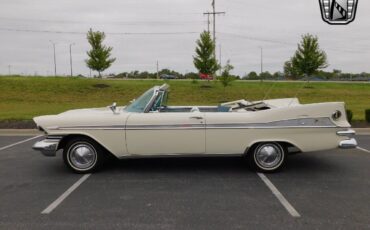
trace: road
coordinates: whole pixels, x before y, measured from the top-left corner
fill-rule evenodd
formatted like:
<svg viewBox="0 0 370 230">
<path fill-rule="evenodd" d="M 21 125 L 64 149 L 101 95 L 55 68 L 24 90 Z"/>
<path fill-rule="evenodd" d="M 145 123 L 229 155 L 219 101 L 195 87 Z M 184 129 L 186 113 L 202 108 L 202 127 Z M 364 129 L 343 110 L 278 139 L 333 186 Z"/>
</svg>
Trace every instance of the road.
<svg viewBox="0 0 370 230">
<path fill-rule="evenodd" d="M 136 159 L 113 162 L 97 173 L 86 176 L 72 173 L 63 165 L 60 152 L 57 157 L 47 158 L 31 149 L 32 144 L 41 137 L 29 140 L 30 136 L 0 136 L 0 229 L 164 229 L 356 229 L 370 229 L 370 151 L 370 136 L 362 135 L 357 138 L 362 149 L 346 150 L 337 150 L 299 154 L 290 156 L 286 169 L 277 174 L 257 174 L 249 170 L 239 157 L 221 158 L 200 158 Z M 296 213 L 289 210 L 289 205 Z"/>
</svg>

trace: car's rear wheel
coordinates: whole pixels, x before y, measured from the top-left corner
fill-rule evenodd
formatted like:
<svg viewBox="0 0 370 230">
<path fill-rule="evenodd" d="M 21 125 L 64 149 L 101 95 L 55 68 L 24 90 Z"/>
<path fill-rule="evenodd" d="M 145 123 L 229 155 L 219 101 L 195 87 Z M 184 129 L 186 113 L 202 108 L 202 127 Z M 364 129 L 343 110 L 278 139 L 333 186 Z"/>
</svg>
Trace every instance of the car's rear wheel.
<svg viewBox="0 0 370 230">
<path fill-rule="evenodd" d="M 276 142 L 263 142 L 265 143 L 260 143 L 251 148 L 247 155 L 249 163 L 252 167 L 258 171 L 263 172 L 273 172 L 281 169 L 286 161 L 287 152 L 285 148 L 280 144 Z"/>
<path fill-rule="evenodd" d="M 101 146 L 92 140 L 83 137 L 80 137 L 69 140 L 65 147 L 63 151 L 63 158 L 66 165 L 76 173 L 89 173 L 94 171 L 101 165 L 103 158 L 102 153 L 103 155 L 103 150 Z"/>
</svg>

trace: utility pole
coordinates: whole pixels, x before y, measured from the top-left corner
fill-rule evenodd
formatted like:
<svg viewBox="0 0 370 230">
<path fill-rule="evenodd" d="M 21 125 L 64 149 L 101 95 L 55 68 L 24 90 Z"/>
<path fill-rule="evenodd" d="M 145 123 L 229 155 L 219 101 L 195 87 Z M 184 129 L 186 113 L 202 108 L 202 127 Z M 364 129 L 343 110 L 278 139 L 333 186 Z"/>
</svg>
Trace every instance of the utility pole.
<svg viewBox="0 0 370 230">
<path fill-rule="evenodd" d="M 157 75 L 157 79 L 159 79 L 159 64 L 158 59 L 156 63 Z"/>
<path fill-rule="evenodd" d="M 53 46 L 54 56 L 54 76 L 58 75 L 57 74 L 56 63 L 56 46 L 55 48 L 56 44 L 55 42 L 54 44 L 54 42 L 50 40 L 50 42 L 51 42 Z"/>
<path fill-rule="evenodd" d="M 216 46 L 217 48 L 216 41 L 216 15 L 223 14 L 227 13 L 225 12 L 217 12 L 215 6 L 215 1 L 217 0 L 213 0 L 212 3 L 212 12 L 206 12 L 202 14 L 207 15 L 213 15 L 213 42 L 215 47 L 213 55 L 216 60 Z"/>
<path fill-rule="evenodd" d="M 219 58 L 220 72 L 220 77 L 222 74 L 222 58 L 221 47 L 221 43 L 219 46 Z"/>
<path fill-rule="evenodd" d="M 70 59 L 70 74 L 72 78 L 73 76 L 73 71 L 72 56 L 72 46 L 76 44 L 75 43 L 71 43 L 70 45 L 69 43 L 69 47 Z"/>
<path fill-rule="evenodd" d="M 11 73 L 11 65 L 8 65 L 8 74 L 10 77 Z"/>
</svg>

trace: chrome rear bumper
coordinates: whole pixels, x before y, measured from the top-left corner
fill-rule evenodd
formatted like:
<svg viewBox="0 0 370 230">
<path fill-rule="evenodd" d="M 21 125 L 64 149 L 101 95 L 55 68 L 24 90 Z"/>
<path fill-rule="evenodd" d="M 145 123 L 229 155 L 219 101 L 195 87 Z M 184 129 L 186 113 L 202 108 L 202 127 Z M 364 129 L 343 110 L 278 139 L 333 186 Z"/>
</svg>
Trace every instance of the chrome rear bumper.
<svg viewBox="0 0 370 230">
<path fill-rule="evenodd" d="M 356 148 L 357 146 L 357 142 L 355 138 L 352 138 L 355 136 L 356 132 L 353 130 L 349 129 L 349 130 L 342 131 L 338 131 L 337 134 L 339 136 L 344 136 L 349 138 L 350 139 L 340 141 L 339 144 L 339 148 L 346 149 Z"/>
<path fill-rule="evenodd" d="M 356 148 L 357 146 L 357 141 L 353 138 L 350 139 L 341 141 L 339 144 L 339 148 L 346 149 Z"/>
<path fill-rule="evenodd" d="M 48 138 L 41 141 L 35 143 L 32 148 L 35 150 L 40 151 L 43 155 L 48 156 L 56 156 L 56 151 L 58 150 L 58 146 L 61 139 L 62 138 Z"/>
</svg>

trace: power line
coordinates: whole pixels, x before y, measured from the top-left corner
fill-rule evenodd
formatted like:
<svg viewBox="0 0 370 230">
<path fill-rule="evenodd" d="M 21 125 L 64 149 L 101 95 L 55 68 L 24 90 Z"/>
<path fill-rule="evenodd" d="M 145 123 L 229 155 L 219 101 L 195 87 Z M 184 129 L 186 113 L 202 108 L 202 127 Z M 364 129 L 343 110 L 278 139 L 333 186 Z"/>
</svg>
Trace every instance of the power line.
<svg viewBox="0 0 370 230">
<path fill-rule="evenodd" d="M 174 21 L 162 20 L 134 21 L 94 21 L 72 20 L 56 20 L 44 19 L 20 18 L 16 18 L 0 17 L 0 19 L 10 21 L 20 21 L 33 22 L 50 23 L 67 24 L 65 23 L 80 24 L 101 24 L 122 25 L 169 25 L 188 24 L 192 24 L 199 23 L 203 22 L 201 20 L 181 21 Z"/>
<path fill-rule="evenodd" d="M 107 32 L 104 34 L 112 35 L 116 35 L 120 36 L 125 35 L 129 36 L 132 35 L 141 35 L 145 36 L 156 35 L 176 35 L 195 34 L 199 34 L 199 32 L 191 31 L 186 31 L 182 32 L 178 31 L 176 32 Z M 35 33 L 44 33 L 61 34 L 84 35 L 86 35 L 86 32 L 72 31 L 50 30 L 44 30 L 24 29 L 4 28 L 0 28 L 0 31 L 16 32 Z M 298 43 L 291 43 L 277 40 L 261 38 L 257 37 L 248 36 L 240 34 L 225 32 L 217 32 L 217 34 L 221 34 L 238 37 L 249 40 L 272 43 L 289 46 L 297 46 Z M 339 52 L 356 53 L 366 53 L 365 48 L 361 51 L 342 49 L 326 47 L 325 49 L 334 51 Z"/>
<path fill-rule="evenodd" d="M 232 36 L 238 37 L 249 40 L 263 42 L 278 44 L 288 46 L 296 46 L 300 43 L 293 43 L 276 40 L 270 39 L 261 38 L 249 36 L 244 35 L 240 34 L 225 32 L 218 32 L 218 34 L 222 34 Z M 357 53 L 369 53 L 363 50 L 359 51 L 353 50 L 339 49 L 337 48 L 325 47 L 326 50 L 336 51 L 338 52 Z"/>
<path fill-rule="evenodd" d="M 275 43 L 278 44 L 291 46 L 292 45 L 297 45 L 296 43 L 292 43 L 284 42 L 277 40 L 267 39 L 255 37 L 249 36 L 238 34 L 226 32 L 218 32 L 219 34 L 223 34 L 228 35 L 235 36 L 246 39 L 255 41 L 259 41 L 271 43 Z"/>
<path fill-rule="evenodd" d="M 20 32 L 35 33 L 45 33 L 64 34 L 84 35 L 88 32 L 69 31 L 51 30 L 40 30 L 22 29 L 4 28 L 0 28 L 0 31 Z M 114 35 L 174 35 L 193 34 L 199 34 L 199 32 L 192 32 L 186 31 L 188 32 L 105 32 L 105 34 Z"/>
</svg>

